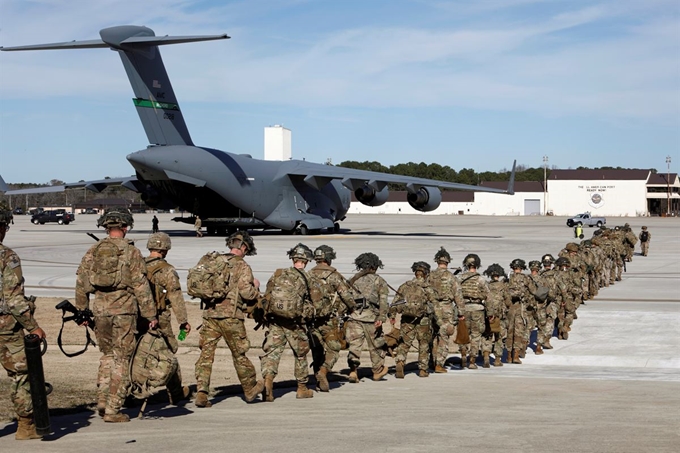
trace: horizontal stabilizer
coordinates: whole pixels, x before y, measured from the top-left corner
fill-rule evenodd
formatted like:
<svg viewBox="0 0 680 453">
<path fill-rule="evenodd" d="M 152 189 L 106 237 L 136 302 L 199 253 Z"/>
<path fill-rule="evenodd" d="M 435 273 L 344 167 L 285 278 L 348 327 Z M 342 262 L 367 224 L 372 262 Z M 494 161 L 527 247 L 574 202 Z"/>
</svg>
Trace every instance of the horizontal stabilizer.
<svg viewBox="0 0 680 453">
<path fill-rule="evenodd" d="M 108 48 L 119 49 L 128 48 L 186 43 L 224 39 L 231 39 L 226 33 L 219 35 L 187 36 L 142 36 L 130 37 L 120 42 L 106 42 L 100 39 L 94 40 L 73 41 L 57 43 L 6 47 L 0 47 L 1 51 L 19 51 L 42 50 L 84 49 L 91 48 Z"/>
<path fill-rule="evenodd" d="M 33 45 L 6 47 L 0 47 L 0 50 L 5 51 L 18 51 L 41 50 L 75 49 L 98 48 L 104 48 L 111 47 L 106 43 L 100 39 L 96 40 L 74 41 L 58 43 Z"/>
</svg>

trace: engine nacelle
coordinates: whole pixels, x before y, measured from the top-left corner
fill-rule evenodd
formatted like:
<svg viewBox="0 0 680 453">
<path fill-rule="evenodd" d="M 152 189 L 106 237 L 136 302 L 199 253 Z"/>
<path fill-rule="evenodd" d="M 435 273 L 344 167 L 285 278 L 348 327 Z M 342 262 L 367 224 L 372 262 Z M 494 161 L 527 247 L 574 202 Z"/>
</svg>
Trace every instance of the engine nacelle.
<svg viewBox="0 0 680 453">
<path fill-rule="evenodd" d="M 383 205 L 387 200 L 389 195 L 389 191 L 386 185 L 381 191 L 377 191 L 372 187 L 366 184 L 365 185 L 355 190 L 354 194 L 357 200 L 361 202 L 362 204 L 373 207 Z"/>
<path fill-rule="evenodd" d="M 438 188 L 425 186 L 416 191 L 408 193 L 407 200 L 410 206 L 419 211 L 424 212 L 429 212 L 438 208 L 442 200 L 442 196 L 441 192 Z"/>
</svg>

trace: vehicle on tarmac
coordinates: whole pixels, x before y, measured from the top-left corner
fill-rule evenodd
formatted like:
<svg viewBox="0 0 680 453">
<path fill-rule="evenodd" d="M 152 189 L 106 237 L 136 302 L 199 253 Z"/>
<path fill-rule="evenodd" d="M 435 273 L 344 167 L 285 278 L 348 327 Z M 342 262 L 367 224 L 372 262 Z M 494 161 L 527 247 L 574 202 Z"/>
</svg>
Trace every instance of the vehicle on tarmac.
<svg viewBox="0 0 680 453">
<path fill-rule="evenodd" d="M 32 224 L 38 224 L 42 225 L 46 223 L 57 223 L 61 225 L 67 225 L 75 220 L 75 216 L 64 209 L 58 209 L 54 210 L 49 210 L 33 215 L 31 219 Z"/>
<path fill-rule="evenodd" d="M 586 225 L 590 227 L 594 227 L 595 226 L 600 227 L 606 224 L 606 218 L 602 217 L 596 217 L 592 216 L 590 212 L 586 212 L 578 215 L 569 219 L 568 219 L 566 223 L 568 227 L 573 227 L 576 225 Z"/>
</svg>

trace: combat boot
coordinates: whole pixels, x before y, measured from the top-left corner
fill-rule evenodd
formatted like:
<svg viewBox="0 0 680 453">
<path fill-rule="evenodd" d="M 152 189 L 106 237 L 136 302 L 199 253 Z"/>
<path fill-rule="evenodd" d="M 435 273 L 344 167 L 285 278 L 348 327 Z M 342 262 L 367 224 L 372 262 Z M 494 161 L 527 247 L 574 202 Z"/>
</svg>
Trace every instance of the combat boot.
<svg viewBox="0 0 680 453">
<path fill-rule="evenodd" d="M 313 391 L 310 389 L 308 389 L 305 383 L 298 383 L 297 393 L 296 394 L 296 398 L 299 399 L 312 398 L 313 396 Z"/>
<path fill-rule="evenodd" d="M 425 370 L 420 370 L 419 373 L 419 377 L 424 378 L 429 377 L 429 373 Z"/>
<path fill-rule="evenodd" d="M 203 408 L 208 408 L 212 405 L 208 399 L 208 396 L 207 392 L 201 391 L 200 390 L 196 396 L 194 404 L 198 407 Z"/>
<path fill-rule="evenodd" d="M 268 375 L 264 377 L 264 400 L 268 402 L 274 402 L 273 387 L 274 376 L 272 375 Z"/>
<path fill-rule="evenodd" d="M 524 347 L 520 349 L 519 350 L 519 357 L 521 358 L 525 358 L 526 352 L 526 348 Z"/>
<path fill-rule="evenodd" d="M 470 355 L 468 358 L 468 369 L 478 369 L 478 367 L 476 364 L 476 358 L 478 357 Z"/>
<path fill-rule="evenodd" d="M 447 369 L 439 365 L 436 365 L 434 371 L 436 373 L 447 373 L 448 371 Z"/>
<path fill-rule="evenodd" d="M 490 368 L 490 353 L 488 352 L 483 352 L 483 361 L 484 359 L 483 366 L 485 368 Z"/>
<path fill-rule="evenodd" d="M 15 440 L 21 440 L 40 439 L 43 437 L 41 435 L 37 434 L 35 424 L 32 416 L 25 417 L 19 416 L 17 423 L 17 430 L 15 436 Z"/>
<path fill-rule="evenodd" d="M 359 379 L 357 370 L 358 369 L 353 367 L 353 368 L 350 369 L 350 373 L 349 374 L 348 379 L 350 383 L 358 383 L 359 381 Z"/>
<path fill-rule="evenodd" d="M 189 399 L 191 392 L 190 388 L 186 386 L 182 386 L 180 390 L 173 393 L 169 392 L 168 391 L 169 401 L 171 405 L 178 405 L 180 401 Z"/>
<path fill-rule="evenodd" d="M 465 352 L 463 351 L 461 354 L 461 369 L 465 369 L 467 366 L 467 357 Z"/>
<path fill-rule="evenodd" d="M 329 383 L 327 379 L 327 375 L 328 369 L 325 367 L 321 367 L 316 375 L 317 384 L 321 392 L 329 392 Z"/>
<path fill-rule="evenodd" d="M 538 342 L 535 349 L 535 354 L 538 355 L 542 355 L 544 352 L 542 347 L 540 343 L 539 345 Z"/>
<path fill-rule="evenodd" d="M 400 362 L 396 362 L 396 366 L 395 377 L 399 379 L 403 379 L 404 377 L 404 362 L 398 361 Z"/>
<path fill-rule="evenodd" d="M 564 330 L 562 334 L 562 338 L 563 340 L 567 340 L 569 336 L 568 331 L 566 330 Z"/>
<path fill-rule="evenodd" d="M 502 367 L 503 365 L 500 355 L 496 355 L 494 358 L 494 360 L 493 365 L 496 367 Z"/>
<path fill-rule="evenodd" d="M 373 374 L 373 380 L 376 381 L 380 381 L 388 372 L 389 371 L 387 367 L 383 365 L 381 369 L 376 373 Z"/>
<path fill-rule="evenodd" d="M 543 349 L 553 349 L 553 347 L 550 343 L 550 339 L 546 340 L 542 346 Z"/>
<path fill-rule="evenodd" d="M 515 364 L 522 364 L 521 360 L 520 359 L 519 350 L 513 350 L 512 353 L 512 363 Z"/>
<path fill-rule="evenodd" d="M 102 417 L 105 415 L 105 410 L 107 402 L 107 395 L 105 394 L 101 394 L 98 396 L 97 409 L 98 415 Z"/>
<path fill-rule="evenodd" d="M 246 402 L 250 403 L 254 401 L 257 396 L 264 391 L 265 385 L 263 380 L 258 380 L 252 388 L 246 389 L 244 387 L 244 395 Z"/>
<path fill-rule="evenodd" d="M 128 415 L 118 412 L 119 413 L 111 414 L 105 414 L 103 418 L 104 422 L 113 423 L 118 423 L 129 422 L 130 420 Z"/>
</svg>

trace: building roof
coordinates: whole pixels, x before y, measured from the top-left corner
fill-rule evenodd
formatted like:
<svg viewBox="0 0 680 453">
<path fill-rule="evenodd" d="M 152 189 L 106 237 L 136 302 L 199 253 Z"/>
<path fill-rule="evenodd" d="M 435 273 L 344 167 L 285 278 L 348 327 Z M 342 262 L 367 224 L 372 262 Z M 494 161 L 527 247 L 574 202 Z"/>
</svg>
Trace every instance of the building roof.
<svg viewBox="0 0 680 453">
<path fill-rule="evenodd" d="M 646 181 L 650 174 L 650 170 L 637 169 L 619 170 L 597 170 L 586 169 L 582 170 L 551 170 L 548 179 L 551 180 L 584 180 L 588 181 L 603 180 L 644 180 Z"/>
<path fill-rule="evenodd" d="M 514 184 L 514 192 L 544 192 L 544 187 L 542 181 L 516 181 Z M 508 186 L 508 181 L 485 181 L 479 184 L 484 187 L 506 190 Z"/>
<path fill-rule="evenodd" d="M 678 179 L 678 175 L 675 173 L 666 174 L 668 173 L 658 173 L 654 174 L 650 174 L 648 181 L 647 179 L 647 184 L 658 185 L 667 185 L 670 180 L 670 185 L 675 185 Z M 668 177 L 668 182 L 667 180 Z"/>
</svg>

